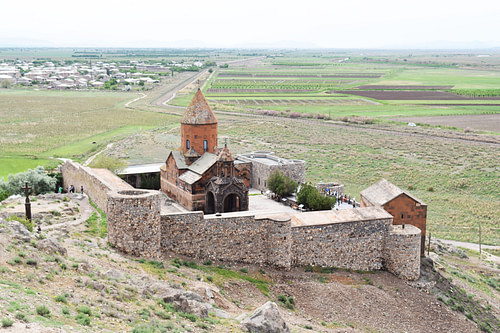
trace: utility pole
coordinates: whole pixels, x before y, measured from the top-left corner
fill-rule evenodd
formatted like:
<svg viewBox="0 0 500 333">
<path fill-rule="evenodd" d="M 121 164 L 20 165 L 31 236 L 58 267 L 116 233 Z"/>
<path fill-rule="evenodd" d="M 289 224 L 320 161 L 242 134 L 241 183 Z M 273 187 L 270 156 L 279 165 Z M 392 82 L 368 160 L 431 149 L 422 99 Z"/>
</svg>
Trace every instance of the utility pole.
<svg viewBox="0 0 500 333">
<path fill-rule="evenodd" d="M 481 222 L 479 222 L 479 248 L 480 258 L 480 262 L 482 259 L 482 253 L 481 238 Z"/>
</svg>

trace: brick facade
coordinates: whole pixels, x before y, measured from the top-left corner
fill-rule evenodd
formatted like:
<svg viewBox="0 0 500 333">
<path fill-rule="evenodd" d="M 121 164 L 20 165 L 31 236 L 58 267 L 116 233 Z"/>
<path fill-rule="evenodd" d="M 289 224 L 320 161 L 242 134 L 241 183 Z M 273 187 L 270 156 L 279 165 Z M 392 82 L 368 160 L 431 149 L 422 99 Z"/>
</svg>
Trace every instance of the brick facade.
<svg viewBox="0 0 500 333">
<path fill-rule="evenodd" d="M 215 153 L 217 149 L 218 141 L 217 135 L 218 127 L 217 123 L 213 124 L 181 124 L 181 150 L 185 153 L 192 147 L 197 153 L 201 155 L 205 152 Z M 190 146 L 188 149 L 187 145 L 188 139 Z M 205 139 L 208 142 L 204 143 Z M 205 151 L 205 144 L 207 149 Z"/>
<path fill-rule="evenodd" d="M 424 256 L 426 232 L 427 205 L 423 205 L 406 195 L 407 194 L 402 194 L 382 206 L 382 207 L 393 216 L 393 224 L 395 225 L 410 224 L 420 229 L 421 233 L 421 256 Z"/>
</svg>

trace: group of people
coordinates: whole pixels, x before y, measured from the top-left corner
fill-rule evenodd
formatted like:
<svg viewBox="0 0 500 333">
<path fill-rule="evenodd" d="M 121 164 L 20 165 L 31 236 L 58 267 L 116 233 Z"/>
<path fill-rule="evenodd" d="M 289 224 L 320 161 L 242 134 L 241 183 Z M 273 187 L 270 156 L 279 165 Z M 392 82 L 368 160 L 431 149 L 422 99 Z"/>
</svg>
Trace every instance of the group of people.
<svg viewBox="0 0 500 333">
<path fill-rule="evenodd" d="M 356 201 L 354 196 L 351 201 L 351 195 L 342 194 L 335 192 L 334 191 L 334 196 L 335 196 L 337 200 L 337 204 L 339 207 L 342 203 L 346 203 L 353 206 L 353 208 L 356 208 Z"/>
<path fill-rule="evenodd" d="M 70 193 L 75 193 L 75 187 L 72 185 L 70 185 L 67 192 Z M 62 193 L 63 192 L 63 188 L 61 185 L 58 189 L 58 193 Z M 83 184 L 80 189 L 81 195 L 85 194 L 84 193 L 84 191 Z"/>
</svg>

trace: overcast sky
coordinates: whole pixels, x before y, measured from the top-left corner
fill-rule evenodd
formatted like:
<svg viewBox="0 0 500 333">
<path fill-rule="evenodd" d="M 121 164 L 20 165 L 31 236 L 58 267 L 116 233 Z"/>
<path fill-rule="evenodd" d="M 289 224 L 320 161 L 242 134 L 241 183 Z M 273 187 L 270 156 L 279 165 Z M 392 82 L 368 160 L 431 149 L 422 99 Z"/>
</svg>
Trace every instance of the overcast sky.
<svg viewBox="0 0 500 333">
<path fill-rule="evenodd" d="M 297 46 L 308 47 L 345 48 L 443 47 L 456 45 L 471 46 L 500 46 L 500 0 L 453 1 L 449 0 L 422 0 L 418 1 L 392 0 L 308 0 L 295 1 L 271 0 L 230 1 L 218 0 L 205 1 L 99 0 L 24 0 L 18 1 L 9 0 L 0 2 L 0 46 L 49 46 L 154 47 L 189 46 L 210 47 L 231 47 L 259 45 L 278 46 L 292 43 L 279 43 L 293 41 Z"/>
</svg>

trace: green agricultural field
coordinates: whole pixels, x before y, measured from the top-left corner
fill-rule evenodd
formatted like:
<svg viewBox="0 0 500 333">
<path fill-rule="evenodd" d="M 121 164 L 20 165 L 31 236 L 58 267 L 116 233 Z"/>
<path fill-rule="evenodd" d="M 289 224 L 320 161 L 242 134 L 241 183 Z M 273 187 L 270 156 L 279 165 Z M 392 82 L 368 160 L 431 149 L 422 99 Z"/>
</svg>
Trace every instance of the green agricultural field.
<svg viewBox="0 0 500 333">
<path fill-rule="evenodd" d="M 137 111 L 123 107 L 124 103 L 137 96 L 133 94 L 109 92 L 63 92 L 16 90 L 0 90 L 0 131 L 4 133 L 0 139 L 0 177 L 13 173 L 24 171 L 39 164 L 50 167 L 57 163 L 49 158 L 63 157 L 80 160 L 92 152 L 103 148 L 109 143 L 141 130 L 146 130 L 167 126 L 170 121 L 170 116 L 158 113 Z"/>
<path fill-rule="evenodd" d="M 498 89 L 500 82 L 500 72 L 492 71 L 462 69 L 456 68 L 403 68 L 398 70 L 376 82 L 376 84 L 385 85 L 409 85 L 413 84 L 424 85 L 452 85 L 456 89 Z"/>
<path fill-rule="evenodd" d="M 268 58 L 255 67 L 233 67 L 218 70 L 204 87 L 204 93 L 215 109 L 236 112 L 255 112 L 270 110 L 285 113 L 298 113 L 339 119 L 346 116 L 357 115 L 376 118 L 381 122 L 395 117 L 418 116 L 470 115 L 500 113 L 499 100 L 478 99 L 474 100 L 380 100 L 347 94 L 341 94 L 343 90 L 352 89 L 362 85 L 417 86 L 450 86 L 459 93 L 468 96 L 491 96 L 500 85 L 500 71 L 486 70 L 479 68 L 460 68 L 449 63 L 450 59 L 446 56 L 447 63 L 442 66 L 438 63 L 426 64 L 386 62 L 387 56 L 381 55 L 377 58 L 381 62 L 371 63 L 356 58 L 353 62 L 340 60 L 350 59 L 348 55 L 314 56 L 307 54 L 301 57 L 300 53 L 296 56 Z M 178 106 L 187 106 L 193 94 L 179 94 L 171 103 Z M 361 76 L 366 75 L 380 75 L 380 78 L 332 78 L 327 75 L 352 76 Z M 426 59 L 427 55 L 421 55 L 413 58 L 417 62 L 421 59 Z"/>
</svg>

